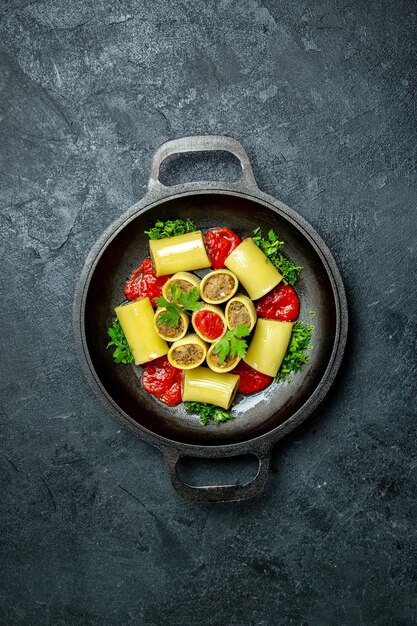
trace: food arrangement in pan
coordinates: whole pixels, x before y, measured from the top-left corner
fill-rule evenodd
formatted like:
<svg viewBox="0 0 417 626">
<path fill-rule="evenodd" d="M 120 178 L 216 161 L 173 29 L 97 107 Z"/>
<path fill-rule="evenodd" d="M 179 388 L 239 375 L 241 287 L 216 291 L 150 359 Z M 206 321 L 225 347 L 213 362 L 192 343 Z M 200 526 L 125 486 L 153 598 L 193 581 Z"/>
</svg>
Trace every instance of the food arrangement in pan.
<svg viewBox="0 0 417 626">
<path fill-rule="evenodd" d="M 138 260 L 140 266 L 133 270 L 124 287 L 124 294 L 127 299 L 115 308 L 116 317 L 108 333 L 115 363 L 142 365 L 140 381 L 146 391 L 168 406 L 175 406 L 184 401 L 187 411 L 199 415 L 202 425 L 234 419 L 233 402 L 237 393 L 248 395 L 260 392 L 274 382 L 288 381 L 308 360 L 314 326 L 298 319 L 300 302 L 294 288 L 302 269 L 283 254 L 284 243 L 272 228 L 264 237 L 259 227 L 248 233 L 238 233 L 220 224 L 203 233 L 192 220 L 172 219 L 158 222 L 145 233 L 149 238 L 149 256 Z"/>
</svg>

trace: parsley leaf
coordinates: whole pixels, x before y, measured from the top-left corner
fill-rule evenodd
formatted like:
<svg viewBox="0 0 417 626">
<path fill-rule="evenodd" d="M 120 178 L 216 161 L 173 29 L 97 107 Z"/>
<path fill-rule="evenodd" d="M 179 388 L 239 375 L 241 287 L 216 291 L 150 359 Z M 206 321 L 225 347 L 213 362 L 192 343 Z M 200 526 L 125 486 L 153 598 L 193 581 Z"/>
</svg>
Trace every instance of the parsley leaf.
<svg viewBox="0 0 417 626">
<path fill-rule="evenodd" d="M 154 226 L 147 231 L 143 231 L 152 240 L 171 237 L 196 231 L 196 227 L 194 223 L 191 219 L 181 220 L 180 218 L 175 220 L 168 220 L 164 222 L 160 220 L 156 221 Z"/>
<path fill-rule="evenodd" d="M 196 413 L 200 416 L 200 420 L 203 425 L 207 425 L 211 422 L 218 423 L 226 421 L 232 419 L 234 419 L 234 415 L 218 406 L 207 403 L 197 402 L 184 402 L 185 405 L 188 412 Z"/>
<path fill-rule="evenodd" d="M 125 364 L 133 362 L 133 355 L 131 350 L 128 344 L 120 323 L 118 319 L 114 319 L 112 326 L 108 328 L 107 332 L 111 340 L 107 345 L 106 348 L 109 348 L 111 346 L 117 346 L 113 353 L 113 358 L 116 363 L 121 363 Z"/>
<path fill-rule="evenodd" d="M 293 286 L 295 285 L 303 268 L 296 265 L 289 259 L 283 255 L 280 251 L 284 245 L 284 242 L 279 240 L 277 233 L 272 229 L 269 230 L 267 239 L 262 236 L 261 228 L 259 227 L 253 231 L 253 241 L 264 253 L 271 262 L 282 275 L 286 281 L 288 283 Z"/>
<path fill-rule="evenodd" d="M 220 363 L 223 364 L 229 355 L 232 360 L 238 355 L 240 359 L 246 354 L 247 348 L 247 342 L 242 337 L 248 336 L 250 332 L 248 327 L 244 322 L 232 330 L 228 330 L 225 334 L 216 344 L 213 350 L 214 353 L 218 355 Z"/>
<path fill-rule="evenodd" d="M 162 312 L 158 319 L 164 324 L 167 324 L 172 327 L 176 326 L 179 322 L 181 312 L 185 311 L 198 311 L 203 306 L 203 302 L 199 300 L 200 293 L 197 287 L 195 287 L 188 293 L 182 292 L 179 286 L 173 281 L 171 288 L 172 302 L 163 297 L 156 297 L 155 299 L 157 306 L 166 309 L 166 311 Z"/>
<path fill-rule="evenodd" d="M 294 324 L 288 348 L 279 371 L 276 377 L 276 382 L 283 381 L 291 382 L 290 373 L 299 371 L 304 363 L 306 363 L 310 360 L 307 351 L 314 349 L 310 342 L 314 328 L 315 327 L 304 322 L 299 321 Z"/>
</svg>

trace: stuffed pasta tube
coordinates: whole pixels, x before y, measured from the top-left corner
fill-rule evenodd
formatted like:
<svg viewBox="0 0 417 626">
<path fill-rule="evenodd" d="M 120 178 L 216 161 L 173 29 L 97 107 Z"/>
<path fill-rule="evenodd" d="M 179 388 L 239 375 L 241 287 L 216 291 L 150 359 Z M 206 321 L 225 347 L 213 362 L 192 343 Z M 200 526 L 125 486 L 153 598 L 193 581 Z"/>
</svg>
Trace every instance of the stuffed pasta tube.
<svg viewBox="0 0 417 626">
<path fill-rule="evenodd" d="M 119 306 L 115 308 L 115 312 L 126 338 L 128 344 L 133 354 L 135 364 L 139 365 L 155 359 L 168 353 L 168 348 L 167 344 L 157 333 L 154 326 L 154 311 L 150 300 L 146 297 Z"/>
<path fill-rule="evenodd" d="M 258 319 L 252 340 L 246 353 L 243 360 L 254 369 L 264 374 L 272 377 L 276 376 L 281 365 L 290 341 L 293 326 L 292 322 L 263 319 Z"/>
<path fill-rule="evenodd" d="M 240 376 L 229 373 L 217 373 L 206 367 L 199 367 L 185 372 L 183 383 L 183 392 L 182 397 L 183 401 L 199 402 L 208 403 L 219 406 L 227 410 L 231 405 L 236 394 L 240 380 Z"/>
</svg>

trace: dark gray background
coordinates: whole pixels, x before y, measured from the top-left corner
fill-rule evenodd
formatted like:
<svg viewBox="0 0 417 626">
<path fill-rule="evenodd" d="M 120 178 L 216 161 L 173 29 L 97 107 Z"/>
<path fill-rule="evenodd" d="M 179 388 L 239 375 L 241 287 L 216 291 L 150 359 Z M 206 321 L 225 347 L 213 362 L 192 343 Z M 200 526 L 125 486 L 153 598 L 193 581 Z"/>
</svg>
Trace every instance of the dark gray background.
<svg viewBox="0 0 417 626">
<path fill-rule="evenodd" d="M 411 1 L 225 0 L 221 2 L 55 0 L 28 1 L 1 2 L 0 142 L 2 286 L 0 503 L 1 549 L 0 617 L 3 624 L 186 624 L 407 625 L 417 623 L 416 546 L 415 346 L 416 170 L 415 42 L 417 5 Z M 265 494 L 242 504 L 197 504 L 180 499 L 171 487 L 160 453 L 116 424 L 88 388 L 75 357 L 71 327 L 71 307 L 75 283 L 89 249 L 105 227 L 145 193 L 151 156 L 158 145 L 168 139 L 194 133 L 228 133 L 241 141 L 249 153 L 260 188 L 293 207 L 317 229 L 332 250 L 346 283 L 351 320 L 346 358 L 331 394 L 305 425 L 277 446 Z M 223 162 L 195 162 L 170 168 L 172 179 L 208 178 L 223 171 Z M 238 463 L 222 470 L 227 479 L 243 479 L 254 467 Z M 216 471 L 204 466 L 197 475 L 210 478 Z"/>
</svg>

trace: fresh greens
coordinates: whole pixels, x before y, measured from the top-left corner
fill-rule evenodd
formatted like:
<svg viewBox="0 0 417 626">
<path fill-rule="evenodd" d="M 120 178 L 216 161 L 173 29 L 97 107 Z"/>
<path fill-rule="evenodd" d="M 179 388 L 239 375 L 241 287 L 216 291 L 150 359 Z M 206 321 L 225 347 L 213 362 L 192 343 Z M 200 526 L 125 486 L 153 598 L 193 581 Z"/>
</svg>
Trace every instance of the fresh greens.
<svg viewBox="0 0 417 626">
<path fill-rule="evenodd" d="M 260 227 L 257 227 L 253 232 L 252 238 L 255 243 L 264 253 L 284 278 L 286 282 L 293 286 L 295 286 L 303 267 L 297 266 L 280 252 L 285 243 L 280 240 L 276 232 L 272 229 L 269 230 L 267 239 L 262 236 L 262 232 Z"/>
<path fill-rule="evenodd" d="M 171 293 L 173 300 L 170 301 L 162 297 L 156 297 L 155 299 L 157 306 L 166 309 L 166 310 L 159 315 L 158 319 L 161 323 L 166 324 L 172 327 L 176 326 L 179 322 L 181 313 L 185 310 L 193 312 L 198 310 L 204 305 L 199 299 L 199 291 L 197 287 L 195 287 L 188 293 L 183 292 L 177 284 L 174 281 L 171 286 Z"/>
<path fill-rule="evenodd" d="M 187 411 L 198 414 L 200 416 L 200 420 L 203 425 L 208 425 L 212 421 L 215 423 L 220 423 L 232 419 L 234 419 L 234 415 L 218 406 L 207 403 L 197 402 L 185 402 L 185 404 Z"/>
<path fill-rule="evenodd" d="M 116 363 L 121 363 L 125 364 L 133 362 L 133 355 L 131 350 L 128 344 L 120 323 L 118 319 L 114 319 L 112 326 L 108 328 L 107 332 L 111 340 L 107 345 L 106 348 L 109 348 L 111 346 L 117 346 L 113 353 L 113 358 Z"/>
<path fill-rule="evenodd" d="M 242 337 L 248 336 L 250 332 L 248 327 L 244 322 L 232 330 L 228 330 L 222 338 L 217 342 L 213 352 L 218 355 L 220 363 L 223 364 L 229 355 L 232 360 L 238 355 L 240 359 L 246 354 L 247 346 L 247 342 Z"/>
<path fill-rule="evenodd" d="M 281 366 L 276 377 L 276 382 L 284 381 L 291 382 L 290 373 L 299 371 L 304 363 L 308 363 L 309 357 L 307 351 L 311 351 L 313 347 L 310 342 L 314 327 L 301 321 L 299 321 L 294 324 L 289 345 Z"/>
<path fill-rule="evenodd" d="M 147 231 L 143 231 L 148 235 L 151 240 L 166 238 L 193 232 L 197 230 L 193 221 L 187 218 L 185 221 L 180 219 L 172 220 L 168 220 L 164 222 L 160 220 L 156 221 L 154 226 Z"/>
</svg>

